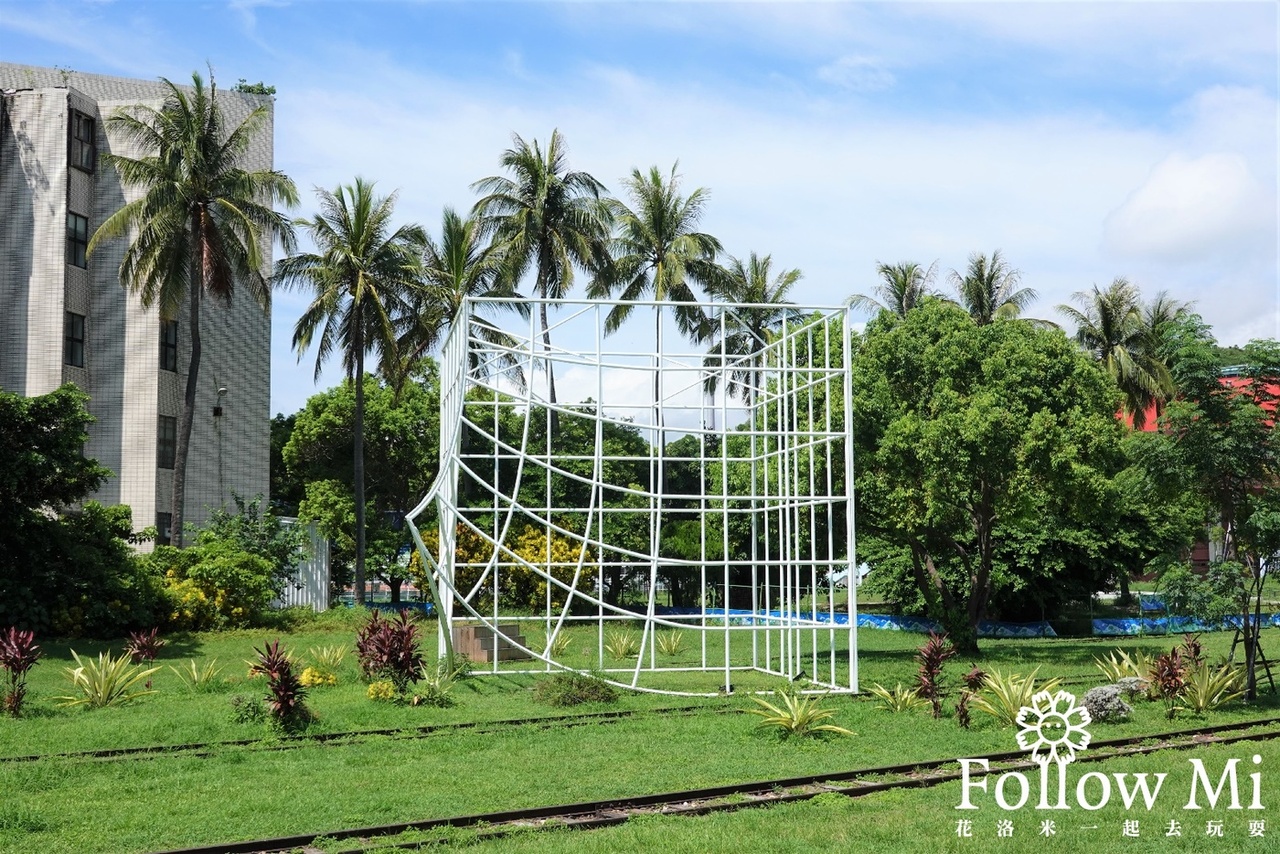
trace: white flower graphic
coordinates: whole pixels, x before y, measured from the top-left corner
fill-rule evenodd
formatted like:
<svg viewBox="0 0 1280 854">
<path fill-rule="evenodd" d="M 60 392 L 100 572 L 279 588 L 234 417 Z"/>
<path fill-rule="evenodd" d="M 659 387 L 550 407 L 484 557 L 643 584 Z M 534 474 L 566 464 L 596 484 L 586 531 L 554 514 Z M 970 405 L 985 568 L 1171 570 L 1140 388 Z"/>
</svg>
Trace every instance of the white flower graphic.
<svg viewBox="0 0 1280 854">
<path fill-rule="evenodd" d="M 1062 690 L 1051 695 L 1048 691 L 1041 691 L 1033 697 L 1031 706 L 1022 706 L 1015 721 L 1021 728 L 1017 735 L 1018 747 L 1031 751 L 1033 761 L 1046 768 L 1051 761 L 1061 766 L 1074 761 L 1076 752 L 1087 747 L 1092 736 L 1083 728 L 1092 722 L 1087 708 L 1075 705 L 1075 696 Z"/>
</svg>

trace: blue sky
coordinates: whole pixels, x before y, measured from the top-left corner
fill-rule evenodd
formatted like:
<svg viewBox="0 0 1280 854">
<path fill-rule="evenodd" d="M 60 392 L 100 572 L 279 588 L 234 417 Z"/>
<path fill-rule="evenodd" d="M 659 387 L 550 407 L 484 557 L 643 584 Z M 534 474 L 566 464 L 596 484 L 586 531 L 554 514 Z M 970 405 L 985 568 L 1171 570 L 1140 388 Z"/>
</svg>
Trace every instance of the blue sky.
<svg viewBox="0 0 1280 854">
<path fill-rule="evenodd" d="M 360 174 L 399 194 L 399 215 L 438 231 L 442 206 L 471 207 L 470 182 L 494 173 L 513 132 L 544 141 L 558 127 L 568 140 L 572 163 L 616 189 L 633 167 L 679 165 L 685 186 L 711 189 L 703 228 L 719 237 L 730 254 L 771 253 L 778 265 L 804 270 L 795 301 L 827 305 L 874 286 L 876 261 L 938 261 L 940 284 L 974 252 L 999 249 L 1041 296 L 1029 314 L 1052 319 L 1074 292 L 1126 275 L 1149 296 L 1162 289 L 1195 304 L 1224 344 L 1277 335 L 1277 5 L 1271 2 L 1216 3 L 567 3 L 319 2 L 272 0 L 149 2 L 0 0 L 0 60 L 180 82 L 210 62 L 221 84 L 263 81 L 276 86 L 276 165 L 299 183 L 303 216 L 314 212 L 313 186 L 331 188 Z M 313 352 L 299 359 L 288 347 L 302 295 L 280 294 L 274 307 L 272 411 L 294 412 L 312 392 L 340 381 L 334 365 L 312 384 Z"/>
</svg>

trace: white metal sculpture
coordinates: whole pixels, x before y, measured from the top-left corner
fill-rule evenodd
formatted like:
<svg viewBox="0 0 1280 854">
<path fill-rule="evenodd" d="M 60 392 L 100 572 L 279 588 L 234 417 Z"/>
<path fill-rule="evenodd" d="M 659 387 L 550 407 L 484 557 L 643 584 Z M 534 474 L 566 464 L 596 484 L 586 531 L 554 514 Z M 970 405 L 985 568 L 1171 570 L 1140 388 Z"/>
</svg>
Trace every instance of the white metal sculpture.
<svg viewBox="0 0 1280 854">
<path fill-rule="evenodd" d="M 628 689 L 705 696 L 746 686 L 769 687 L 769 677 L 785 677 L 807 690 L 857 692 L 856 588 L 852 452 L 847 429 L 850 392 L 850 325 L 844 308 L 705 304 L 697 343 L 677 332 L 676 306 L 670 303 L 560 300 L 467 301 L 442 353 L 441 472 L 426 496 L 407 517 L 439 614 L 441 656 L 450 654 L 460 628 L 478 632 L 489 654 L 480 672 L 592 671 Z M 529 317 L 522 333 L 494 334 L 493 317 Z M 552 321 L 545 337 L 539 322 L 545 308 Z M 639 322 L 617 323 L 622 312 Z"/>
</svg>

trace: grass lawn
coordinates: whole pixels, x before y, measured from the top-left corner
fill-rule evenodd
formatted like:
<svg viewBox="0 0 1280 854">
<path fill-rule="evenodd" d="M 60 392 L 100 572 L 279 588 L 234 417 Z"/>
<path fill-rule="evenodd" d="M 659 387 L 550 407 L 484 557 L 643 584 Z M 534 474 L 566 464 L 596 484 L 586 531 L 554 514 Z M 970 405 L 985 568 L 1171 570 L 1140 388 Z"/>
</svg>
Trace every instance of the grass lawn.
<svg viewBox="0 0 1280 854">
<path fill-rule="evenodd" d="M 0 762 L 0 852 L 128 852 L 586 800 L 1015 749 L 1014 733 L 975 713 L 975 729 L 962 731 L 949 714 L 936 722 L 925 711 L 893 716 L 865 698 L 830 697 L 837 723 L 858 733 L 853 739 L 782 741 L 756 730 L 746 695 L 696 700 L 628 693 L 614 706 L 559 710 L 540 704 L 533 697 L 534 676 L 499 675 L 467 680 L 454 689 L 455 706 L 443 709 L 370 702 L 349 655 L 337 687 L 313 689 L 307 702 L 319 717 L 307 732 L 333 732 L 557 716 L 615 708 L 636 711 L 631 717 L 573 727 L 497 726 L 484 731 L 446 729 L 421 738 L 361 737 L 325 743 L 282 744 L 258 724 L 234 723 L 230 697 L 264 694 L 264 684 L 246 674 L 253 647 L 278 636 L 305 661 L 309 647 L 351 643 L 352 631 L 338 618 L 287 634 L 263 631 L 170 637 L 152 681 L 157 692 L 121 709 L 60 709 L 53 698 L 69 691 L 61 670 L 71 662 L 68 644 L 45 641 L 46 658 L 30 672 L 29 714 L 21 720 L 0 719 L 0 757 L 98 749 L 261 738 L 254 745 L 214 747 L 205 756 L 190 753 L 107 760 L 46 757 L 34 762 Z M 752 844 L 760 850 L 959 850 L 983 845 L 1022 851 L 1034 843 L 1039 814 L 1027 809 L 1012 839 L 995 839 L 995 820 L 1004 815 L 989 802 L 975 817 L 973 839 L 955 837 L 958 785 L 878 795 L 854 801 L 824 796 L 818 802 L 695 819 L 647 818 L 613 830 L 550 835 L 477 843 L 482 850 L 726 850 Z M 952 686 L 969 666 L 1063 677 L 1076 695 L 1103 681 L 1092 660 L 1115 647 L 1167 650 L 1173 639 L 1111 640 L 984 640 L 981 660 L 954 659 L 947 665 Z M 1180 840 L 1158 838 L 1144 815 L 1142 839 L 1121 839 L 1122 812 L 1076 810 L 1070 816 L 1100 830 L 1063 829 L 1048 843 L 1067 851 L 1177 844 L 1180 850 L 1236 849 L 1255 842 L 1244 834 L 1246 812 L 1217 811 L 1235 840 L 1204 837 L 1203 820 Z M 917 635 L 863 630 L 859 636 L 862 684 L 910 682 Z M 1169 722 L 1157 704 L 1140 704 L 1130 722 L 1090 727 L 1095 740 L 1277 714 L 1280 704 L 1267 702 Z M 217 658 L 227 680 L 209 693 L 187 694 L 169 668 L 192 658 Z M 1280 804 L 1280 748 L 1265 744 L 1235 748 L 1234 756 L 1263 755 L 1264 802 L 1273 810 Z M 1073 769 L 1163 769 L 1185 776 L 1187 753 L 1172 753 Z M 1205 637 L 1211 659 L 1228 651 L 1230 633 Z M 595 633 L 583 627 L 573 643 L 587 657 Z M 775 687 L 777 680 L 736 678 L 735 685 Z M 76 641 L 76 652 L 93 655 L 107 645 Z M 1280 631 L 1267 630 L 1264 647 L 1275 648 Z M 662 708 L 692 706 L 695 712 L 663 713 Z M 1212 747 L 1192 754 L 1210 761 Z"/>
</svg>

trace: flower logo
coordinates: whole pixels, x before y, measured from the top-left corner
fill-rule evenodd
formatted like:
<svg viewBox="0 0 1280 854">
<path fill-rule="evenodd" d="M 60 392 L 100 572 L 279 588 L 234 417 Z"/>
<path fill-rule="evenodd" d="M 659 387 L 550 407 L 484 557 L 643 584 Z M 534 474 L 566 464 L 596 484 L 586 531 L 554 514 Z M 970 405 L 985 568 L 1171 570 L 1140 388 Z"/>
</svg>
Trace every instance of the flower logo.
<svg viewBox="0 0 1280 854">
<path fill-rule="evenodd" d="M 1092 722 L 1087 708 L 1075 705 L 1076 697 L 1062 690 L 1052 694 L 1043 690 L 1033 697 L 1031 706 L 1022 706 L 1015 721 L 1021 728 L 1017 735 L 1018 747 L 1031 751 L 1033 761 L 1046 768 L 1051 761 L 1061 768 L 1075 759 L 1076 751 L 1086 749 L 1092 736 L 1083 728 Z"/>
</svg>

